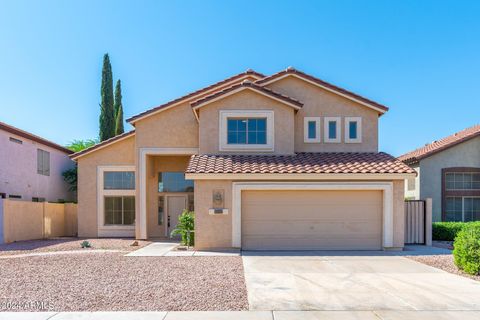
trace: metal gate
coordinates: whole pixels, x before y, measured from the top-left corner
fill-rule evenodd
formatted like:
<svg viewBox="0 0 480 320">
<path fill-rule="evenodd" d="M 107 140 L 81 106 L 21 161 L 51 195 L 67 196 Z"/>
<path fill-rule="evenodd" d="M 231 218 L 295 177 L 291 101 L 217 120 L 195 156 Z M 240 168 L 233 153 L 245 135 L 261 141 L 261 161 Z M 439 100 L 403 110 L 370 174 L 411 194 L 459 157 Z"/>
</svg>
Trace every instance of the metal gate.
<svg viewBox="0 0 480 320">
<path fill-rule="evenodd" d="M 405 244 L 426 244 L 426 200 L 405 200 Z"/>
</svg>

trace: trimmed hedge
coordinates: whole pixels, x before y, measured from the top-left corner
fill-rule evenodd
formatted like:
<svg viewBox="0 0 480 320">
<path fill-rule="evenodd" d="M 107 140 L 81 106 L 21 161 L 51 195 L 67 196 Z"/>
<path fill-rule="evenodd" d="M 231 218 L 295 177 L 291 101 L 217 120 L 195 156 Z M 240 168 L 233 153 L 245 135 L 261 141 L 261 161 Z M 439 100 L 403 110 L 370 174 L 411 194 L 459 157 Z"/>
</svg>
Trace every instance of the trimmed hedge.
<svg viewBox="0 0 480 320">
<path fill-rule="evenodd" d="M 458 233 L 469 223 L 461 222 L 434 222 L 432 225 L 432 239 L 434 240 L 449 241 L 453 241 Z"/>
<path fill-rule="evenodd" d="M 454 249 L 453 251 L 454 261 L 457 267 L 467 273 L 472 275 L 476 275 L 480 274 L 480 223 L 467 223 L 457 235 L 454 242 Z"/>
</svg>

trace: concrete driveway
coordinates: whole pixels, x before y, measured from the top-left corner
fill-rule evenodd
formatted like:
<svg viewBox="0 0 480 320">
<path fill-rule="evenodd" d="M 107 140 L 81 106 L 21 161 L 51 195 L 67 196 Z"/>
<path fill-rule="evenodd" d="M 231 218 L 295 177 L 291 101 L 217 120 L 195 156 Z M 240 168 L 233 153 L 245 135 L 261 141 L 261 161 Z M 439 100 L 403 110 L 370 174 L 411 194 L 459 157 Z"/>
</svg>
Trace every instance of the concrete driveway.
<svg viewBox="0 0 480 320">
<path fill-rule="evenodd" d="M 394 254 L 370 253 L 364 252 L 361 257 L 356 253 L 337 253 L 329 252 L 325 255 L 312 253 L 244 252 L 243 259 L 250 310 L 363 310 L 367 311 L 384 310 L 480 310 L 480 282 L 445 272 Z"/>
</svg>

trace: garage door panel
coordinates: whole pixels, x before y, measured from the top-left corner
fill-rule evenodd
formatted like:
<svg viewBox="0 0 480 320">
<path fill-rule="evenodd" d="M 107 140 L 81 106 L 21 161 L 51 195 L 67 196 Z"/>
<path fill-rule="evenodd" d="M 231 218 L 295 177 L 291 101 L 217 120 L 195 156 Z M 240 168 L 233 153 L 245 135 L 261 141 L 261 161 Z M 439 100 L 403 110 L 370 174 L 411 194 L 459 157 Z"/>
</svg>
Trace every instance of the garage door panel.
<svg viewBox="0 0 480 320">
<path fill-rule="evenodd" d="M 246 236 L 253 236 L 258 234 L 269 235 L 295 235 L 302 234 L 323 235 L 326 237 L 340 237 L 347 233 L 351 236 L 355 234 L 364 234 L 366 233 L 378 235 L 381 226 L 378 224 L 373 224 L 369 221 L 355 221 L 343 222 L 335 220 L 333 221 L 321 221 L 321 222 L 309 220 L 281 221 L 265 221 L 252 220 L 246 221 L 243 233 Z"/>
<path fill-rule="evenodd" d="M 382 191 L 244 191 L 242 195 L 242 248 L 247 249 L 277 249 L 281 250 L 304 249 L 326 250 L 331 249 L 363 249 L 368 250 L 381 249 L 382 211 Z"/>
</svg>

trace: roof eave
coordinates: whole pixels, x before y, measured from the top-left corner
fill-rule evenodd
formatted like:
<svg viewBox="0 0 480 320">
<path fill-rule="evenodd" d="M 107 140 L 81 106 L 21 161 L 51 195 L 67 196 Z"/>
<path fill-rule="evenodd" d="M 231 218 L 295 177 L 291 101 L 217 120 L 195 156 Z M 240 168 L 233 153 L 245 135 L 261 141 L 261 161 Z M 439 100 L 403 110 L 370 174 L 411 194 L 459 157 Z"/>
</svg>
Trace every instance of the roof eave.
<svg viewBox="0 0 480 320">
<path fill-rule="evenodd" d="M 244 78 L 252 77 L 258 80 L 266 76 L 253 70 L 247 70 L 246 72 L 238 74 L 229 78 L 223 80 L 211 85 L 195 91 L 177 99 L 175 99 L 156 107 L 129 118 L 126 121 L 134 126 L 136 122 L 155 114 L 165 111 L 180 104 L 184 103 L 187 101 L 192 100 L 199 96 L 200 96 L 209 92 L 213 92 L 217 87 L 225 85 L 232 82 L 238 81 Z"/>
<path fill-rule="evenodd" d="M 402 180 L 416 177 L 418 173 L 336 173 L 332 174 L 292 173 L 197 173 L 187 172 L 185 175 L 186 179 L 195 180 L 220 180 L 224 179 L 247 180 L 323 180 Z"/>
<path fill-rule="evenodd" d="M 75 161 L 82 157 L 94 152 L 98 151 L 113 144 L 124 140 L 131 137 L 131 136 L 135 135 L 135 130 L 133 130 L 118 136 L 109 139 L 105 141 L 83 150 L 69 155 L 70 159 Z"/>
</svg>

